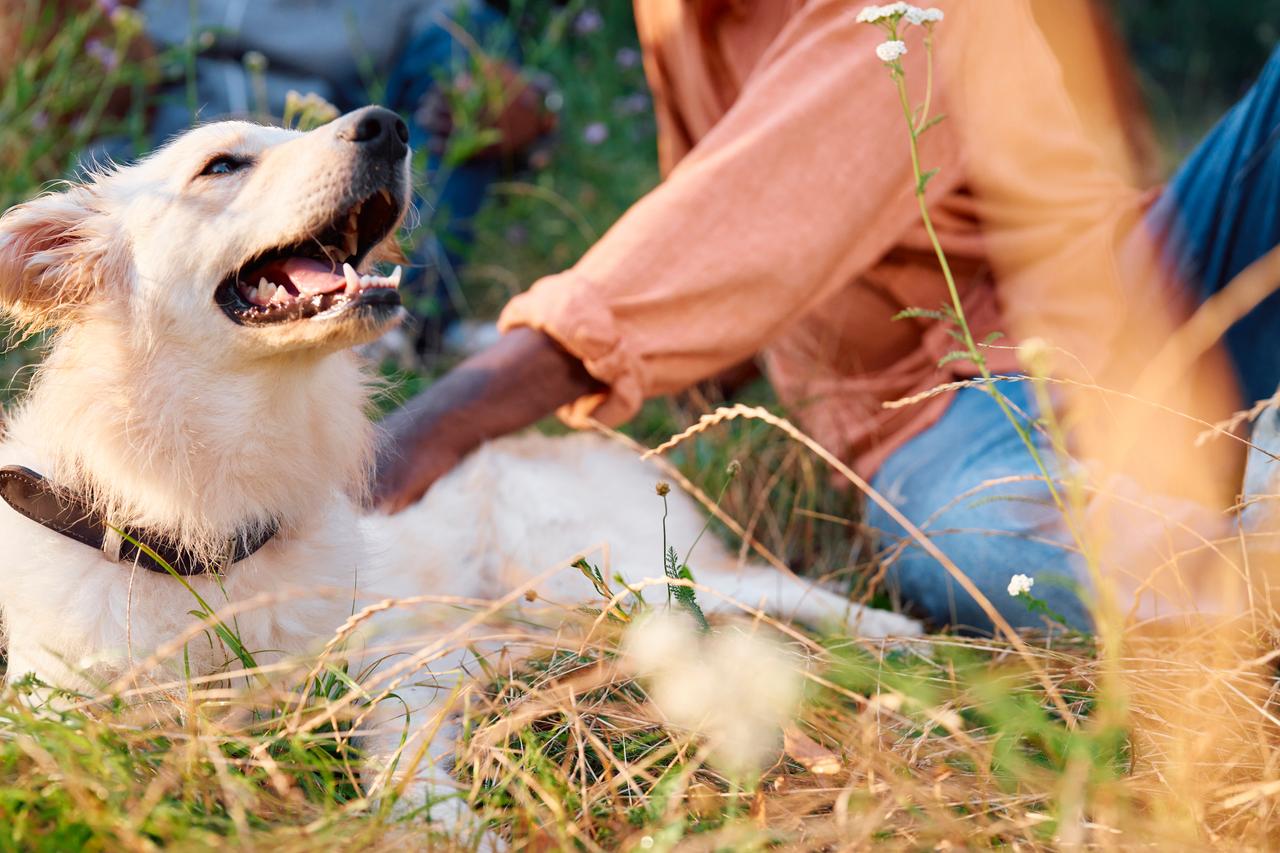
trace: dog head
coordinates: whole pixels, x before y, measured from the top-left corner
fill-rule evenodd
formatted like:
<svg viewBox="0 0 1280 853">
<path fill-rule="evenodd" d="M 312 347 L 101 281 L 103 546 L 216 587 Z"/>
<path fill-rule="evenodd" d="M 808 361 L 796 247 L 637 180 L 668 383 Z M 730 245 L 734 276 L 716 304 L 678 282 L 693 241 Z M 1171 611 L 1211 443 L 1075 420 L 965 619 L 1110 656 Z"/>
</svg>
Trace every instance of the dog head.
<svg viewBox="0 0 1280 853">
<path fill-rule="evenodd" d="M 387 278 L 372 273 L 373 263 L 400 258 L 393 235 L 406 210 L 409 192 L 407 127 L 392 111 L 370 106 L 307 133 L 236 122 L 211 123 L 182 135 L 144 160 L 11 209 L 0 220 L 0 305 L 28 330 L 54 329 L 92 316 L 119 319 L 151 340 L 178 341 L 210 360 L 239 360 L 301 351 L 328 352 L 373 339 L 401 316 L 398 270 Z"/>
</svg>

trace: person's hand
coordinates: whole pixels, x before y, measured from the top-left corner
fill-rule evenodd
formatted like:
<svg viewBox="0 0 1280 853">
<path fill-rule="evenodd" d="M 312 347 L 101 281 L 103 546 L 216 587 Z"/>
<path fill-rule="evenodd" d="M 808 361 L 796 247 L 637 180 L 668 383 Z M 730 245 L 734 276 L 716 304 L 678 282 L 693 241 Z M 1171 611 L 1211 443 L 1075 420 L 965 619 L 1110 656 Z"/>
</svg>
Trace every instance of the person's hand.
<svg viewBox="0 0 1280 853">
<path fill-rule="evenodd" d="M 468 359 L 381 423 L 386 440 L 378 456 L 372 493 L 373 507 L 388 513 L 397 513 L 418 501 L 439 478 L 445 475 L 481 443 L 528 426 L 563 405 L 601 388 L 579 361 L 540 332 L 521 327 L 507 333 L 492 347 Z"/>
</svg>

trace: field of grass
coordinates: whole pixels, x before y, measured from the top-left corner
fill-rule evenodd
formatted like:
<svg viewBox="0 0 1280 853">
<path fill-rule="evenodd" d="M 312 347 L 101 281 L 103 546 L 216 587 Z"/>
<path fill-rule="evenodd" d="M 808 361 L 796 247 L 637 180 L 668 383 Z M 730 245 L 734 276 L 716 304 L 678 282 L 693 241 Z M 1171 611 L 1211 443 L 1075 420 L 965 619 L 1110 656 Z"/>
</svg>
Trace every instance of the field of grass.
<svg viewBox="0 0 1280 853">
<path fill-rule="evenodd" d="M 615 578 L 597 578 L 597 599 L 533 623 L 496 607 L 476 613 L 506 651 L 477 661 L 461 703 L 467 736 L 456 757 L 458 784 L 476 810 L 473 826 L 444 835 L 392 793 L 370 798 L 357 743 L 369 694 L 362 674 L 347 671 L 341 648 L 273 670 L 269 688 L 252 654 L 212 612 L 189 641 L 223 645 L 229 664 L 216 679 L 139 684 L 42 705 L 29 685 L 17 684 L 0 704 L 0 850 L 267 848 L 281 850 L 476 849 L 499 837 L 527 850 L 844 850 L 880 845 L 895 849 L 1274 848 L 1280 841 L 1280 760 L 1274 648 L 1280 619 L 1261 598 L 1241 620 L 1166 624 L 1099 638 L 1055 628 L 991 640 L 940 635 L 889 647 L 783 624 L 751 611 L 715 622 L 715 637 L 683 636 L 655 664 L 637 665 L 632 624 L 666 596 L 661 588 L 629 593 Z M 556 139 L 532 167 L 503 179 L 481 215 L 461 290 L 465 315 L 488 319 L 510 294 L 568 265 L 657 179 L 652 124 L 632 26 L 620 3 L 594 19 L 581 1 L 559 10 L 531 1 L 515 5 L 527 65 L 547 75 L 560 116 Z M 0 208 L 66 174 L 91 139 L 105 135 L 143 138 L 142 101 L 115 111 L 111 98 L 137 98 L 174 57 L 130 61 L 127 30 L 89 13 L 55 26 L 33 3 L 16 5 L 25 28 L 18 63 L 0 87 Z M 671 477 L 702 490 L 765 553 L 881 604 L 855 493 L 805 447 L 763 421 L 742 418 L 718 425 L 670 452 Z M 1193 90 L 1202 109 L 1230 100 L 1274 38 L 1264 13 L 1210 17 L 1217 41 L 1194 2 L 1120 6 L 1171 150 L 1183 147 L 1209 116 L 1178 112 L 1181 95 Z M 719 401 L 708 389 L 648 406 L 625 435 L 650 448 L 693 424 Z M 737 751 L 761 750 L 761 767 L 736 767 L 714 706 L 736 700 L 744 711 L 789 686 L 788 713 L 765 721 Z M 7 352 L 4 375 L 16 389 L 39 356 L 38 340 Z M 712 684 L 724 690 L 693 704 L 695 724 L 658 696 L 673 691 L 697 698 Z M 391 399 L 409 392 L 449 365 L 444 361 L 398 377 Z M 1203 65 L 1226 42 L 1238 47 L 1231 67 L 1214 76 Z M 738 399 L 778 410 L 766 386 L 757 382 Z M 477 638 L 450 635 L 436 652 L 441 661 Z M 1182 19 L 1181 42 L 1154 34 Z M 717 521 L 713 529 L 737 547 L 743 537 Z M 1181 65 L 1167 54 L 1172 42 L 1194 59 Z M 654 497 L 655 544 L 661 543 L 661 504 Z M 760 690 L 737 695 L 737 682 L 754 680 Z"/>
</svg>

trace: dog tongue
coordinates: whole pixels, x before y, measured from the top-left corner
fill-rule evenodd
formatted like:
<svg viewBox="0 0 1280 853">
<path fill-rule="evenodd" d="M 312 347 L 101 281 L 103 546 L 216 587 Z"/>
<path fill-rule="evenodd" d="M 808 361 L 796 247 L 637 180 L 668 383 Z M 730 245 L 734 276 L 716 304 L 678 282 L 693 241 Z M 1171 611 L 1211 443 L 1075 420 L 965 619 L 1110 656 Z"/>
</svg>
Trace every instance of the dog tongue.
<svg viewBox="0 0 1280 853">
<path fill-rule="evenodd" d="M 341 271 L 335 272 L 329 264 L 307 258 L 293 257 L 273 266 L 289 279 L 301 295 L 313 295 L 331 292 L 343 289 L 347 283 Z"/>
</svg>

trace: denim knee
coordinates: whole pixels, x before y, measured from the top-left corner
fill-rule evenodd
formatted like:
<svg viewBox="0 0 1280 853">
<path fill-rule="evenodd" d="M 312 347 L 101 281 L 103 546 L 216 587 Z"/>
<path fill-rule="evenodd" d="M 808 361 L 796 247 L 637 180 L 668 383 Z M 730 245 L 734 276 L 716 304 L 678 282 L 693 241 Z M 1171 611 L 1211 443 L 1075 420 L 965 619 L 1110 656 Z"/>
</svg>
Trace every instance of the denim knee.
<svg viewBox="0 0 1280 853">
<path fill-rule="evenodd" d="M 1027 574 L 1036 580 L 1034 594 L 1063 616 L 1072 627 L 1086 629 L 1091 621 L 1079 593 L 1085 572 L 1035 462 L 1011 423 L 985 391 L 974 387 L 962 390 L 939 422 L 891 456 L 871 484 L 952 561 L 1004 617 L 1015 626 L 1042 626 L 1045 620 L 1007 592 L 1014 574 Z M 993 626 L 985 611 L 922 546 L 879 506 L 870 503 L 866 523 L 880 534 L 888 586 L 934 623 L 990 632 Z M 1009 383 L 1006 394 L 1021 412 L 1035 409 L 1021 383 Z M 1042 458 L 1050 459 L 1051 449 L 1040 447 Z"/>
</svg>

